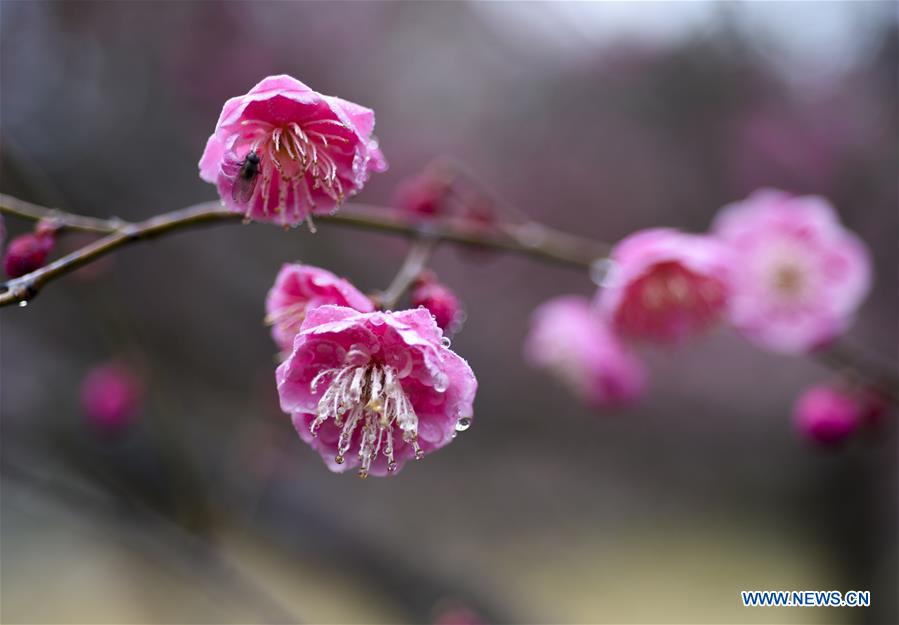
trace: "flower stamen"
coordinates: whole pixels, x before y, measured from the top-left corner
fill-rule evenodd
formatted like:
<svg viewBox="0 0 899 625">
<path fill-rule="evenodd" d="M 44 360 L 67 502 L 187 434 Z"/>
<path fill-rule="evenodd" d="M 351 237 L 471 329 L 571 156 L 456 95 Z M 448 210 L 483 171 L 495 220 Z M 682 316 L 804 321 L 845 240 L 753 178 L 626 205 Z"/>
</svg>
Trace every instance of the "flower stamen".
<svg viewBox="0 0 899 625">
<path fill-rule="evenodd" d="M 321 382 L 327 377 L 331 378 L 329 386 L 321 396 L 316 408 L 316 417 L 308 426 L 314 437 L 321 425 L 330 418 L 341 428 L 335 460 L 336 464 L 343 464 L 353 444 L 356 433 L 357 454 L 360 462 L 358 474 L 361 478 L 367 477 L 376 458 L 381 452 L 387 460 L 387 471 L 396 471 L 394 425 L 402 432 L 402 440 L 413 447 L 416 460 L 425 455 L 418 442 L 418 417 L 393 368 L 389 366 L 369 362 L 361 365 L 347 365 L 343 367 L 321 370 L 310 383 L 310 390 L 314 393 Z"/>
</svg>

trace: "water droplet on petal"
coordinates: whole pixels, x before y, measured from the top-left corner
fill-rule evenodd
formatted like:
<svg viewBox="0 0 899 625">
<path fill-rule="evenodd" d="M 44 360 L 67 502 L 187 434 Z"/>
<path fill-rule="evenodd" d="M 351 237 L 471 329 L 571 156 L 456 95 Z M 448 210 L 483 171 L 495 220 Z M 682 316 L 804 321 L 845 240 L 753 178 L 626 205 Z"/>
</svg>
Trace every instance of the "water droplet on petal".
<svg viewBox="0 0 899 625">
<path fill-rule="evenodd" d="M 392 473 L 396 471 L 397 467 L 397 463 L 394 461 L 390 461 L 387 466 L 388 473 Z"/>
<path fill-rule="evenodd" d="M 615 262 L 608 258 L 601 258 L 591 262 L 590 271 L 590 279 L 598 286 L 603 287 L 607 287 L 611 285 L 610 277 L 615 267 Z"/>
<path fill-rule="evenodd" d="M 345 460 L 343 456 L 343 455 L 338 454 L 335 458 L 335 463 L 339 465 L 343 464 Z"/>
<path fill-rule="evenodd" d="M 18 303 L 18 306 L 23 308 L 27 306 L 28 304 L 27 300 L 23 300 Z"/>
<path fill-rule="evenodd" d="M 470 428 L 472 421 L 471 417 L 461 417 L 457 422 L 454 429 L 458 432 L 463 432 Z"/>
<path fill-rule="evenodd" d="M 441 345 L 446 348 L 449 348 L 451 345 L 451 339 L 447 336 L 445 336 L 441 338 Z"/>
</svg>

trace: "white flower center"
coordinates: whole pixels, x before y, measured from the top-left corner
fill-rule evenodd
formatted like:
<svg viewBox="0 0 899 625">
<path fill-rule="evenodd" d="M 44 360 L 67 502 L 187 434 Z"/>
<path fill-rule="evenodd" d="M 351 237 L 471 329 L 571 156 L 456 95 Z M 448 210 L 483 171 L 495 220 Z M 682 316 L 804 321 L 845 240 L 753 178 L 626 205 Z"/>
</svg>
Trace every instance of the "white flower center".
<svg viewBox="0 0 899 625">
<path fill-rule="evenodd" d="M 338 175 L 338 166 L 328 151 L 340 144 L 350 144 L 347 138 L 333 133 L 337 130 L 348 130 L 340 121 L 323 119 L 305 122 L 305 129 L 295 122 L 282 126 L 277 126 L 258 120 L 244 120 L 242 124 L 248 127 L 252 150 L 260 156 L 260 180 L 253 193 L 250 203 L 251 207 L 261 194 L 264 212 L 270 207 L 273 176 L 278 176 L 278 197 L 275 212 L 285 217 L 288 192 L 293 191 L 294 210 L 299 209 L 300 197 L 304 197 L 309 207 L 314 208 L 315 202 L 310 191 L 321 188 L 337 205 L 345 200 L 345 192 Z M 313 179 L 311 189 L 307 178 Z"/>
<path fill-rule="evenodd" d="M 346 365 L 342 367 L 323 370 L 311 382 L 310 389 L 313 393 L 324 378 L 330 377 L 330 384 L 319 400 L 314 421 L 310 425 L 310 432 L 315 436 L 319 427 L 330 418 L 340 430 L 336 462 L 342 465 L 345 456 L 350 450 L 355 432 L 359 430 L 358 454 L 360 461 L 359 477 L 367 477 L 373 462 L 381 451 L 388 460 L 387 469 L 392 473 L 397 467 L 394 457 L 394 425 L 402 432 L 403 441 L 414 446 L 416 460 L 424 456 L 418 442 L 418 418 L 400 383 L 395 368 L 370 362 L 362 365 Z"/>
</svg>

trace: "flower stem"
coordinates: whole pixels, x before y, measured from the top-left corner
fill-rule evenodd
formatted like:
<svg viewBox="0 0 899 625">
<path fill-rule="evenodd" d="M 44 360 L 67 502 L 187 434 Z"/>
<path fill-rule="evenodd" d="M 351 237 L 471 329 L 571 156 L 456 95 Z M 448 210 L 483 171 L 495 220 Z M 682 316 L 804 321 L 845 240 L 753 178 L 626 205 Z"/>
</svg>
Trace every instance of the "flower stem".
<svg viewBox="0 0 899 625">
<path fill-rule="evenodd" d="M 394 278 L 389 287 L 374 298 L 379 307 L 383 310 L 389 310 L 395 308 L 402 297 L 413 284 L 425 268 L 432 253 L 438 244 L 438 240 L 426 235 L 415 239 L 408 251 L 403 263 Z"/>
</svg>

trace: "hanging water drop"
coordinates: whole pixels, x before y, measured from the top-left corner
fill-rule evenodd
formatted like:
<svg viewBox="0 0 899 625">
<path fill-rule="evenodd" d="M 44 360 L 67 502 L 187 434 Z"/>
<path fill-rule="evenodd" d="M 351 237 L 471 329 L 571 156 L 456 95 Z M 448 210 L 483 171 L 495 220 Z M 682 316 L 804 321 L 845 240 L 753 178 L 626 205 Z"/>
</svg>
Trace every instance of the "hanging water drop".
<svg viewBox="0 0 899 625">
<path fill-rule="evenodd" d="M 441 339 L 441 345 L 446 348 L 449 348 L 451 345 L 451 339 L 447 336 L 443 336 Z"/>
<path fill-rule="evenodd" d="M 28 305 L 28 301 L 26 300 L 21 300 L 18 304 L 18 306 L 23 308 L 27 306 Z"/>
<path fill-rule="evenodd" d="M 454 429 L 458 432 L 463 432 L 470 428 L 472 421 L 471 417 L 461 417 L 457 422 Z"/>
<path fill-rule="evenodd" d="M 590 278 L 597 286 L 604 287 L 610 286 L 610 276 L 615 266 L 615 262 L 608 258 L 601 258 L 592 262 L 590 266 Z"/>
</svg>

